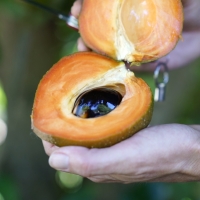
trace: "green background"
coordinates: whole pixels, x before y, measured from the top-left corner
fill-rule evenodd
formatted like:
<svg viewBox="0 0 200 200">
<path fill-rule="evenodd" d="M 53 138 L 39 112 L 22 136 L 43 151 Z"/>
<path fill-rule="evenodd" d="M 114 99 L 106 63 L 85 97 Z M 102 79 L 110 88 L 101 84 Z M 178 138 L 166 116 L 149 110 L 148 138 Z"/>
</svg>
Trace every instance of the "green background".
<svg viewBox="0 0 200 200">
<path fill-rule="evenodd" d="M 48 158 L 45 153 L 40 139 L 37 138 L 31 130 L 30 117 L 34 96 L 39 81 L 49 68 L 62 57 L 76 51 L 76 41 L 79 36 L 78 32 L 72 30 L 66 26 L 65 22 L 60 20 L 48 13 L 25 3 L 19 0 L 0 0 L 0 79 L 7 97 L 7 114 L 8 136 L 5 143 L 0 148 L 0 200 L 77 200 L 82 199 L 91 200 L 148 200 L 196 200 L 200 199 L 200 183 L 196 182 L 192 183 L 136 183 L 126 185 L 117 183 L 113 184 L 98 184 L 85 179 L 73 188 L 66 187 L 61 184 L 56 171 L 48 166 Z M 199 124 L 200 118 L 200 92 L 199 88 L 200 82 L 200 59 L 198 59 L 181 69 L 177 69 L 170 72 L 170 81 L 167 87 L 166 101 L 161 103 L 155 103 L 155 109 L 151 125 L 167 123 Z M 68 13 L 73 2 L 72 0 L 39 0 L 37 1 L 63 12 Z M 136 75 L 142 77 L 151 87 L 154 91 L 153 73 L 136 73 Z M 78 177 L 68 176 L 66 178 L 70 183 Z"/>
</svg>

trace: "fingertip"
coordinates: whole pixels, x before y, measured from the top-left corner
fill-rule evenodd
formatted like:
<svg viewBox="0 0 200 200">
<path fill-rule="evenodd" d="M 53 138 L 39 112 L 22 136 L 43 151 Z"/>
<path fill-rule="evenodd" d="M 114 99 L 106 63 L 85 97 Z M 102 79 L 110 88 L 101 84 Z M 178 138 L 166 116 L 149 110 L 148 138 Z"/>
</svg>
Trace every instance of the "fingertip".
<svg viewBox="0 0 200 200">
<path fill-rule="evenodd" d="M 64 171 L 70 173 L 77 174 L 81 176 L 86 177 L 90 174 L 90 167 L 88 166 L 91 166 L 90 162 L 91 160 L 94 156 L 89 153 L 92 150 L 84 147 L 72 146 L 67 146 L 69 147 L 64 147 L 60 148 L 52 153 L 50 156 L 49 161 L 49 165 L 53 168 L 60 171 Z M 91 156 L 91 158 L 90 159 L 90 154 Z"/>
<path fill-rule="evenodd" d="M 54 154 L 53 152 L 49 159 L 49 164 L 52 168 L 62 171 L 68 171 L 69 159 L 67 155 L 62 153 L 56 152 Z"/>
<path fill-rule="evenodd" d="M 80 175 L 80 176 L 89 178 L 90 177 L 104 174 L 106 168 L 106 172 L 111 173 L 109 172 L 114 172 L 116 167 L 119 168 L 115 165 L 117 164 L 115 157 L 116 157 L 115 153 L 112 149 L 108 148 L 104 149 L 90 149 L 83 147 L 70 146 L 68 147 L 64 147 L 60 148 L 52 153 L 49 159 L 49 165 L 54 169 L 67 172 Z"/>
<path fill-rule="evenodd" d="M 48 148 L 49 147 L 54 146 L 52 144 L 44 140 L 42 140 L 43 146 Z"/>
<path fill-rule="evenodd" d="M 43 146 L 46 154 L 49 156 L 56 150 L 60 148 L 46 141 L 42 140 Z"/>
<path fill-rule="evenodd" d="M 77 47 L 78 51 L 90 51 L 90 50 L 86 45 L 82 39 L 83 38 L 79 38 L 77 42 Z"/>
<path fill-rule="evenodd" d="M 82 0 L 76 0 L 73 5 L 71 9 L 71 13 L 74 17 L 78 18 L 79 15 L 81 10 L 82 4 Z"/>
</svg>

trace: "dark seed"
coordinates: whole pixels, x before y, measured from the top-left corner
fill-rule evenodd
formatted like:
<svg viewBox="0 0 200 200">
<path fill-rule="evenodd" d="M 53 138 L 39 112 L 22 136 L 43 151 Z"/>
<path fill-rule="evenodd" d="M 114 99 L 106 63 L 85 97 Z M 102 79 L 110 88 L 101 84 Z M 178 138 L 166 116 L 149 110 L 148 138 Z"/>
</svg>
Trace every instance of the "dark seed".
<svg viewBox="0 0 200 200">
<path fill-rule="evenodd" d="M 120 103 L 122 99 L 122 95 L 118 92 L 115 90 L 107 88 L 96 88 L 98 89 L 91 90 L 79 96 L 76 101 L 75 104 L 73 111 L 72 111 L 74 115 L 83 118 L 93 118 L 102 116 L 107 114 L 116 108 Z"/>
</svg>

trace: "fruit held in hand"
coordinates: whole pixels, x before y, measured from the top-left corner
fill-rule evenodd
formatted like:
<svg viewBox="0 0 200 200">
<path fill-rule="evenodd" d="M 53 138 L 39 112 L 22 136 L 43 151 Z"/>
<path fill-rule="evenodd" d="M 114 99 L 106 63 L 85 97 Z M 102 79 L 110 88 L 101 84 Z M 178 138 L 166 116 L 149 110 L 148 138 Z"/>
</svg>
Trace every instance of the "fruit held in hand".
<svg viewBox="0 0 200 200">
<path fill-rule="evenodd" d="M 31 119 L 33 131 L 41 138 L 58 146 L 75 145 L 85 146 L 90 148 L 97 147 L 97 148 L 110 146 L 131 136 L 136 132 L 148 126 L 151 119 L 153 107 L 153 100 L 151 91 L 147 84 L 142 79 L 135 77 L 134 73 L 128 70 L 123 62 L 119 62 L 107 57 L 91 52 L 82 52 L 63 58 L 50 69 L 40 81 L 35 97 Z"/>
<path fill-rule="evenodd" d="M 174 48 L 181 36 L 183 21 L 183 12 L 182 5 L 180 0 L 84 0 L 79 19 L 79 29 L 81 36 L 86 44 L 93 50 L 102 54 L 105 54 L 117 60 L 124 60 L 137 63 L 148 62 L 155 60 L 169 53 Z"/>
</svg>

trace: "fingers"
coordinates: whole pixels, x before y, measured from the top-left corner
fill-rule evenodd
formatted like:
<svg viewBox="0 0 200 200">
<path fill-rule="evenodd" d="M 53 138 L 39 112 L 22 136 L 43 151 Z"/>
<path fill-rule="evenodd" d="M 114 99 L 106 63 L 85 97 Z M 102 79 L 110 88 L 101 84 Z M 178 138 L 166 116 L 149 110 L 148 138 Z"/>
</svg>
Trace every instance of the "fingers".
<svg viewBox="0 0 200 200">
<path fill-rule="evenodd" d="M 146 131 L 144 130 L 130 138 L 119 143 L 113 146 L 108 148 L 98 149 L 89 149 L 82 147 L 64 147 L 54 151 L 49 158 L 49 162 L 50 166 L 58 170 L 81 175 L 81 176 L 86 177 L 95 182 L 121 182 L 125 183 L 146 181 L 159 176 L 163 171 L 166 172 L 166 167 L 161 164 L 158 164 L 158 160 L 163 157 L 163 153 L 158 150 L 162 147 L 158 146 L 159 147 L 155 146 L 154 137 L 151 137 L 149 133 L 155 134 L 154 128 L 152 131 Z M 158 173 L 155 173 L 155 171 L 158 166 Z M 155 156 L 157 151 L 157 157 Z"/>
<path fill-rule="evenodd" d="M 109 148 L 99 149 L 89 149 L 82 147 L 65 147 L 61 148 L 58 150 L 54 151 L 50 157 L 49 162 L 50 166 L 54 168 L 59 170 L 77 174 L 81 175 L 81 176 L 90 178 L 91 176 L 95 181 L 95 176 L 103 175 L 108 174 L 113 174 L 119 171 L 121 171 L 121 167 L 123 167 L 123 161 L 126 157 L 128 155 L 122 155 L 122 150 L 121 152 L 122 145 L 120 149 L 117 145 Z M 129 149 L 128 146 L 127 149 Z"/>
<path fill-rule="evenodd" d="M 179 173 L 187 175 L 187 179 L 185 176 L 181 176 L 179 180 L 191 180 L 199 174 L 199 165 L 198 161 L 199 153 L 199 135 L 197 130 L 185 125 L 172 124 L 170 125 L 161 125 L 144 129 L 128 139 L 108 148 L 98 149 L 90 149 L 83 147 L 77 147 L 73 146 L 60 148 L 53 151 L 50 156 L 49 161 L 50 166 L 58 170 L 81 175 L 81 176 L 86 177 L 95 182 L 124 182 L 122 183 L 139 182 L 161 180 L 167 181 L 168 179 L 164 176 L 173 175 L 169 180 L 174 180 L 173 177 Z"/>
<path fill-rule="evenodd" d="M 49 162 L 50 166 L 59 170 L 73 173 L 78 174 L 85 177 L 89 177 L 95 175 L 98 167 L 99 166 L 101 165 L 102 169 L 106 163 L 101 163 L 102 157 L 103 155 L 100 157 L 97 149 L 90 149 L 92 150 L 82 147 L 65 147 L 61 149 L 58 149 L 60 150 L 54 152 L 50 157 Z M 95 162 L 95 166 L 93 165 Z M 100 153 L 103 154 L 102 152 Z"/>
<path fill-rule="evenodd" d="M 55 150 L 59 149 L 60 148 L 46 141 L 42 140 L 42 141 L 44 148 L 46 154 L 50 156 Z"/>
<path fill-rule="evenodd" d="M 77 47 L 78 51 L 90 51 L 90 50 L 86 45 L 82 39 L 83 38 L 79 38 L 77 42 Z"/>
<path fill-rule="evenodd" d="M 83 1 L 84 0 L 76 0 L 73 5 L 71 9 L 71 14 L 77 18 L 78 18 L 78 17 L 80 13 Z M 83 41 L 82 38 L 79 38 L 77 42 L 77 47 L 78 51 L 90 51 L 90 50 Z"/>
<path fill-rule="evenodd" d="M 146 145 L 144 144 L 143 140 L 151 143 L 148 136 L 143 136 L 143 134 L 136 134 L 136 135 L 113 146 L 108 148 L 98 149 L 90 149 L 82 147 L 63 147 L 54 151 L 49 158 L 49 162 L 50 166 L 58 170 L 77 174 L 90 179 L 96 182 L 113 182 L 111 181 L 120 182 L 129 182 L 133 181 L 128 174 L 136 172 L 140 174 L 135 175 L 135 181 L 139 181 L 143 178 L 138 171 L 146 170 L 146 163 L 151 162 L 152 164 L 152 160 L 146 161 L 150 154 L 149 148 L 145 150 Z M 154 150 L 157 151 L 157 149 L 151 147 L 152 153 L 154 155 Z M 146 160 L 142 160 L 141 155 L 144 154 L 143 157 Z M 150 143 L 148 146 L 152 146 Z"/>
<path fill-rule="evenodd" d="M 79 15 L 81 10 L 82 4 L 82 0 L 76 0 L 73 5 L 71 9 L 71 13 L 74 17 L 78 18 Z"/>
<path fill-rule="evenodd" d="M 77 18 L 78 18 L 79 15 L 81 10 L 82 4 L 82 0 L 76 0 L 73 5 L 71 9 L 71 14 Z M 90 50 L 83 41 L 82 38 L 79 38 L 77 42 L 77 47 L 78 51 L 90 51 Z"/>
</svg>

